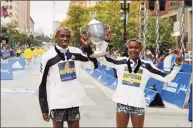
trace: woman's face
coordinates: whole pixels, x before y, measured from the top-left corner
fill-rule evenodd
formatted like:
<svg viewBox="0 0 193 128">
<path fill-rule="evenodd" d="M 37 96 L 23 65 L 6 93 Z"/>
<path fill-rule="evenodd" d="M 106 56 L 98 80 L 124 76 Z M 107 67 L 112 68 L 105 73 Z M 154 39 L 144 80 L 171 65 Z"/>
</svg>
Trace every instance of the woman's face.
<svg viewBox="0 0 193 128">
<path fill-rule="evenodd" d="M 130 41 L 127 46 L 128 46 L 128 51 L 129 57 L 133 60 L 135 60 L 139 58 L 140 53 L 142 49 L 142 46 L 139 42 L 135 41 Z"/>
</svg>

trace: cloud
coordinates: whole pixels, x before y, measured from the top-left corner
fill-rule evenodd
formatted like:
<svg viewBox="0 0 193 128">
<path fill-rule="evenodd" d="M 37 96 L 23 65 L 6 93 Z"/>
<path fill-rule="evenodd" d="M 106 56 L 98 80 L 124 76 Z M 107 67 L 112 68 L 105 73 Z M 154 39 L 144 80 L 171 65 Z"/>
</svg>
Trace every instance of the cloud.
<svg viewBox="0 0 193 128">
<path fill-rule="evenodd" d="M 48 35 L 52 34 L 52 23 L 55 18 L 55 21 L 61 21 L 66 18 L 66 14 L 68 9 L 69 3 L 71 1 L 55 1 L 55 17 L 54 19 L 53 1 L 31 1 L 30 14 L 35 23 L 35 27 L 34 28 L 35 30 L 39 28 L 43 28 L 45 34 Z"/>
</svg>

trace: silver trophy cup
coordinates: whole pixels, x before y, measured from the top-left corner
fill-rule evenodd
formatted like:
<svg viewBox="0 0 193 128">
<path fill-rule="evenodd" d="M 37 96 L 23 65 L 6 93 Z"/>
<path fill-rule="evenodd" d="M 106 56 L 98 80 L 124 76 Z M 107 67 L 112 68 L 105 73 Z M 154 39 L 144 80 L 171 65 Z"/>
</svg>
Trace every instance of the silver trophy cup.
<svg viewBox="0 0 193 128">
<path fill-rule="evenodd" d="M 92 55 L 90 55 L 91 58 L 95 58 L 104 56 L 106 53 L 106 51 L 108 44 L 104 39 L 105 35 L 105 28 L 108 26 L 100 22 L 95 19 L 92 19 L 86 26 L 82 27 L 81 26 L 80 32 L 81 34 L 84 28 L 86 32 L 86 36 L 89 38 L 90 42 L 96 46 L 96 49 Z"/>
</svg>

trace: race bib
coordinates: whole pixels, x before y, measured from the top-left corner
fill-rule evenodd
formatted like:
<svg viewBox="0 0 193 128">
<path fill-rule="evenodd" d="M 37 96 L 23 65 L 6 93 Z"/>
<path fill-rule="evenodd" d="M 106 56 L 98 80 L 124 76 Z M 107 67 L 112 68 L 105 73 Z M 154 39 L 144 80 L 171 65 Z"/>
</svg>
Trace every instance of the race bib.
<svg viewBox="0 0 193 128">
<path fill-rule="evenodd" d="M 67 81 L 71 80 L 76 79 L 76 74 L 75 65 L 74 61 L 65 61 L 67 62 L 60 63 L 58 64 L 60 77 L 61 79 L 61 81 Z"/>
<path fill-rule="evenodd" d="M 137 73 L 131 72 L 133 73 L 129 73 L 128 68 L 129 67 L 125 67 L 124 74 L 122 79 L 122 83 L 123 85 L 132 86 L 139 87 L 141 82 L 142 75 L 143 71 L 142 69 L 139 69 Z"/>
</svg>

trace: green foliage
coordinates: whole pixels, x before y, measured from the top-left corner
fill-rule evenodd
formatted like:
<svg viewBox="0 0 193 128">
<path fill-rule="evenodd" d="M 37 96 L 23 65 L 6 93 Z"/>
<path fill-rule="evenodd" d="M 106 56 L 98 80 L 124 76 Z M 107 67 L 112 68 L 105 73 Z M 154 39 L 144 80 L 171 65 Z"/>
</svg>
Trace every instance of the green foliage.
<svg viewBox="0 0 193 128">
<path fill-rule="evenodd" d="M 72 29 L 74 33 L 74 37 L 72 40 L 72 45 L 75 46 L 79 46 L 80 44 L 80 28 L 88 24 L 91 19 L 90 14 L 92 12 L 96 12 L 96 19 L 105 24 L 106 24 L 110 25 L 111 29 L 112 38 L 111 39 L 111 44 L 115 47 L 121 49 L 123 48 L 124 44 L 123 39 L 123 35 L 124 23 L 121 19 L 122 14 L 121 13 L 120 2 L 118 1 L 112 1 L 104 2 L 102 1 L 93 7 L 85 7 L 81 4 L 77 5 L 70 5 L 68 9 L 67 16 L 68 18 L 61 22 L 60 27 L 65 26 L 66 26 Z M 127 25 L 127 39 L 138 36 L 138 25 L 139 9 L 138 11 L 139 2 L 135 1 L 130 3 L 130 9 L 128 14 Z M 160 19 L 160 42 L 164 42 L 167 44 L 168 41 L 168 46 L 173 46 L 174 42 L 174 40 L 170 39 L 173 27 L 173 22 L 171 19 L 168 18 L 164 19 Z M 156 37 L 155 33 L 156 31 L 155 21 L 155 17 L 154 17 L 149 14 L 148 19 L 148 26 L 146 35 L 147 41 L 147 46 L 153 46 L 155 49 L 155 43 Z"/>
<path fill-rule="evenodd" d="M 175 43 L 175 39 L 174 41 L 171 37 L 171 33 L 173 32 L 173 23 L 174 21 L 170 18 L 163 18 L 165 19 L 160 19 L 159 22 L 159 27 L 160 25 L 159 32 L 160 37 L 159 35 L 159 37 L 160 47 L 161 45 L 160 49 L 164 50 L 166 49 L 170 49 L 168 48 L 174 47 Z M 156 18 L 152 17 L 148 19 L 148 27 L 146 35 L 147 41 L 147 49 L 150 46 L 152 46 L 155 50 L 156 46 L 156 24 L 155 19 Z"/>
<path fill-rule="evenodd" d="M 37 41 L 38 40 L 44 42 L 42 41 L 46 42 L 49 42 L 51 40 L 50 37 L 42 35 L 37 36 L 35 37 Z"/>
<path fill-rule="evenodd" d="M 18 28 L 18 24 L 14 22 L 11 23 L 6 25 L 7 26 L 2 26 L 2 35 L 9 35 L 9 43 L 10 47 L 11 45 L 12 40 L 15 40 L 18 44 L 18 41 L 21 45 L 24 44 L 28 44 L 30 46 L 39 46 L 42 41 L 49 42 L 50 40 L 51 39 L 47 36 L 39 36 L 35 37 L 31 36 L 29 37 L 24 33 L 20 33 Z"/>
</svg>

